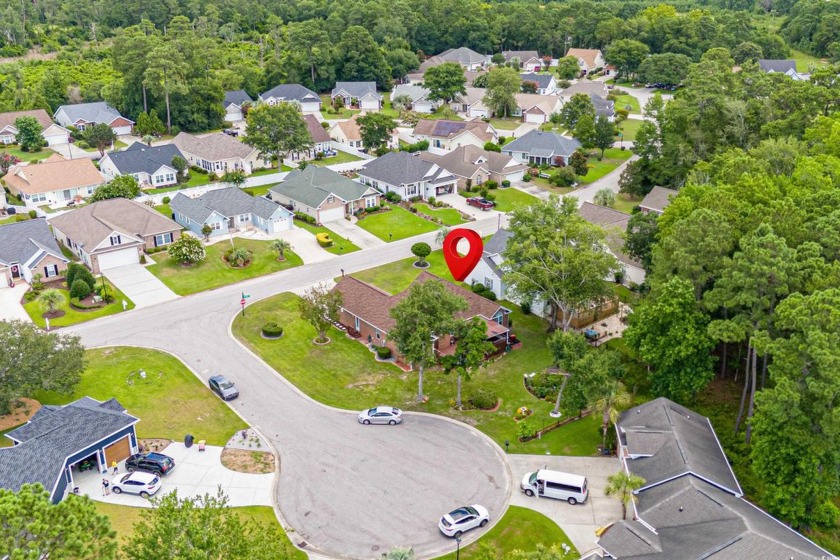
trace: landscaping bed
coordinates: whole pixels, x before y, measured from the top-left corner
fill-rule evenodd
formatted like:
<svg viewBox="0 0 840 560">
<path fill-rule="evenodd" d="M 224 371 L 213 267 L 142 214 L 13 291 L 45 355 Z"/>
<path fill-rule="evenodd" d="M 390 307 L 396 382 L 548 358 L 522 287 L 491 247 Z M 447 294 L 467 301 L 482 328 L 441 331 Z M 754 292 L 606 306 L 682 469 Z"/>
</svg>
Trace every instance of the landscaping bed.
<svg viewBox="0 0 840 560">
<path fill-rule="evenodd" d="M 127 310 L 133 309 L 136 305 L 106 279 L 105 283 L 109 294 L 113 297 L 112 303 L 94 304 L 91 295 L 81 301 L 81 306 L 78 301 L 71 302 L 70 293 L 65 284 L 61 283 L 60 287 L 54 283 L 44 287 L 58 289 L 66 299 L 57 309 L 62 314 L 48 315 L 50 322 L 50 329 L 72 325 L 124 311 L 122 302 L 127 301 Z M 39 301 L 35 300 L 21 303 L 34 324 L 42 328 L 46 327 L 45 313 Z M 102 278 L 96 278 L 97 287 L 102 284 Z"/>
<path fill-rule="evenodd" d="M 238 449 L 231 449 L 227 448 L 222 451 L 221 459 L 222 465 L 232 471 L 253 474 L 266 474 L 275 472 L 275 459 L 273 453 L 262 451 L 253 451 Z"/>
<path fill-rule="evenodd" d="M 432 208 L 427 203 L 411 203 L 411 205 L 421 217 L 425 219 L 428 217 L 439 220 L 440 224 L 451 226 L 460 225 L 468 221 L 460 211 L 454 208 Z"/>
<path fill-rule="evenodd" d="M 206 247 L 206 259 L 192 266 L 185 267 L 169 258 L 166 252 L 155 255 L 156 263 L 146 268 L 177 294 L 187 295 L 298 266 L 302 264 L 301 258 L 291 250 L 285 252 L 286 260 L 277 261 L 277 252 L 270 248 L 271 241 L 264 241 L 234 238 L 235 247 L 251 251 L 252 257 L 250 265 L 245 268 L 232 268 L 223 257 L 231 248 L 230 242 L 222 241 Z"/>
<path fill-rule="evenodd" d="M 333 241 L 332 245 L 328 247 L 324 247 L 324 250 L 334 254 L 344 254 L 360 250 L 360 248 L 345 238 L 337 234 L 331 230 L 323 226 L 319 226 L 305 222 L 306 221 L 296 219 L 294 223 L 296 226 L 306 230 L 315 235 L 326 232 Z"/>
</svg>

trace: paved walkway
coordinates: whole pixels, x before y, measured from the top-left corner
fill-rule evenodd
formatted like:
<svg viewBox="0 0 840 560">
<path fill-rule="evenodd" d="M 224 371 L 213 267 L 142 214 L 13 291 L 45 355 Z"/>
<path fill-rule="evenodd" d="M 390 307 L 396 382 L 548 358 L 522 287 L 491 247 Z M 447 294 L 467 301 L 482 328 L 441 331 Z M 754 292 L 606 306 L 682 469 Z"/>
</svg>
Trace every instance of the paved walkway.
<svg viewBox="0 0 840 560">
<path fill-rule="evenodd" d="M 359 247 L 365 249 L 379 247 L 388 243 L 358 226 L 356 217 L 352 217 L 350 221 L 343 219 L 324 223 L 324 226 L 338 234 L 346 238 Z"/>
<path fill-rule="evenodd" d="M 273 485 L 274 473 L 266 474 L 251 474 L 232 471 L 223 466 L 221 462 L 222 447 L 206 446 L 205 452 L 199 452 L 197 443 L 188 449 L 181 443 L 173 443 L 160 452 L 174 458 L 176 466 L 170 473 L 162 477 L 162 485 L 156 496 L 160 497 L 177 490 L 179 498 L 190 497 L 198 497 L 208 494 L 215 496 L 220 485 L 229 501 L 229 506 L 234 507 L 258 505 L 259 506 L 273 506 Z M 102 479 L 107 478 L 110 482 L 114 477 L 109 469 L 108 474 L 97 473 L 95 470 L 82 473 L 73 470 L 74 481 L 81 494 L 85 494 L 97 501 L 136 507 L 151 507 L 151 503 L 138 495 L 110 493 L 107 497 L 102 495 Z M 127 474 L 123 461 L 118 467 L 118 477 Z"/>
<path fill-rule="evenodd" d="M 103 274 L 135 304 L 136 308 L 146 307 L 173 300 L 179 297 L 156 277 L 149 272 L 142 264 L 132 264 L 107 270 Z"/>
<path fill-rule="evenodd" d="M 620 461 L 614 457 L 572 457 L 529 455 L 508 455 L 512 473 L 513 483 L 511 504 L 529 508 L 546 515 L 561 527 L 582 555 L 595 548 L 595 529 L 621 520 L 621 505 L 619 501 L 605 496 L 604 491 L 607 485 L 607 477 L 621 470 Z M 587 476 L 590 497 L 585 503 L 572 506 L 566 502 L 550 498 L 528 497 L 520 490 L 519 485 L 524 475 L 542 468 Z"/>
<path fill-rule="evenodd" d="M 29 288 L 28 284 L 21 282 L 17 282 L 14 288 L 5 287 L 0 289 L 0 320 L 13 320 L 18 319 L 28 321 L 32 321 L 20 303 L 25 293 Z M 5 281 L 5 279 L 0 278 L 0 281 Z"/>
</svg>

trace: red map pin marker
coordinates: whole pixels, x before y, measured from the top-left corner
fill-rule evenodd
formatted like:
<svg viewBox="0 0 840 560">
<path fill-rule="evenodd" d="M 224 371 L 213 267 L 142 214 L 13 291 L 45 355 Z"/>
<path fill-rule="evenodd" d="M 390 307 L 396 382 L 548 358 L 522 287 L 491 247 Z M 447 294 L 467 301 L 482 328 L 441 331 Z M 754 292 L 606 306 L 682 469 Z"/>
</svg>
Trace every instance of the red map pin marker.
<svg viewBox="0 0 840 560">
<path fill-rule="evenodd" d="M 444 240 L 442 249 L 448 267 L 453 277 L 458 281 L 463 281 L 475 267 L 481 258 L 483 251 L 483 242 L 479 234 L 471 229 L 452 229 Z M 458 244 L 461 239 L 466 239 L 469 243 L 469 251 L 466 256 L 461 256 L 456 249 Z"/>
</svg>

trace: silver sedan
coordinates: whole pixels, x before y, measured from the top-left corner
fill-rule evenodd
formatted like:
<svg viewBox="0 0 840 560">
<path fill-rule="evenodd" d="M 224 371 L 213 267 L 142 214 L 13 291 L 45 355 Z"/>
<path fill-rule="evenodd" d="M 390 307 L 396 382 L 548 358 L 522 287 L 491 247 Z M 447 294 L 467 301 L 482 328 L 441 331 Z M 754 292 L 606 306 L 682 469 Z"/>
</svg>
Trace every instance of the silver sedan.
<svg viewBox="0 0 840 560">
<path fill-rule="evenodd" d="M 366 425 L 373 424 L 385 424 L 394 425 L 402 422 L 402 411 L 398 408 L 387 406 L 379 406 L 364 410 L 358 415 L 358 422 Z"/>
</svg>

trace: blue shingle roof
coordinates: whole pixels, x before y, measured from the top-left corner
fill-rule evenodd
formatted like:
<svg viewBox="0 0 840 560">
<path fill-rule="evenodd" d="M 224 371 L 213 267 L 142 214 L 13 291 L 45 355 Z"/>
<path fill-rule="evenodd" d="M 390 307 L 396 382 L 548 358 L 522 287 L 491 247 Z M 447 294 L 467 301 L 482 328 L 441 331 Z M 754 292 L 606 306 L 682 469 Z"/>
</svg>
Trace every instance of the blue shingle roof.
<svg viewBox="0 0 840 560">
<path fill-rule="evenodd" d="M 112 152 L 106 155 L 122 174 L 146 173 L 151 174 L 158 170 L 163 164 L 172 167 L 172 161 L 175 156 L 187 161 L 177 146 L 170 144 L 151 147 L 137 141 L 122 152 Z"/>
</svg>

